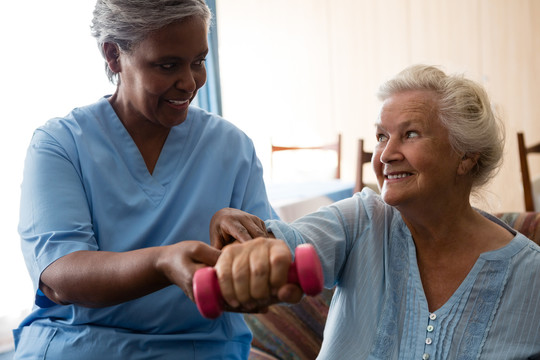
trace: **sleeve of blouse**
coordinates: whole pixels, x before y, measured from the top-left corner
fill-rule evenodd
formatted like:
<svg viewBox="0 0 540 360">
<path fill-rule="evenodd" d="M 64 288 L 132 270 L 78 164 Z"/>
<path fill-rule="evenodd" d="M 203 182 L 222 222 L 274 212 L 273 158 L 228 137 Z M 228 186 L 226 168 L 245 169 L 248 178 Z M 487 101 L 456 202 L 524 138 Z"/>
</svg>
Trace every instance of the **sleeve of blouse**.
<svg viewBox="0 0 540 360">
<path fill-rule="evenodd" d="M 265 222 L 268 228 L 276 238 L 281 239 L 287 242 L 292 251 L 298 244 L 309 243 L 314 246 L 321 260 L 325 282 L 325 287 L 330 288 L 336 284 L 344 267 L 351 249 L 355 243 L 363 238 L 369 223 L 365 208 L 359 194 L 322 208 L 315 212 L 307 215 L 290 224 L 273 220 Z"/>
</svg>

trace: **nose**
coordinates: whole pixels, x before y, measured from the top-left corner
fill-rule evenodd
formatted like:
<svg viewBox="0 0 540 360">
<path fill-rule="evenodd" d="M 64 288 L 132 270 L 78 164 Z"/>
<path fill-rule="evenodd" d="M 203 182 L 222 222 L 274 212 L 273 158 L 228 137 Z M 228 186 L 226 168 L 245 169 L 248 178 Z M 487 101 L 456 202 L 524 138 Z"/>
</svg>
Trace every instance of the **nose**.
<svg viewBox="0 0 540 360">
<path fill-rule="evenodd" d="M 178 73 L 177 78 L 175 83 L 175 87 L 180 90 L 189 93 L 194 93 L 197 89 L 197 85 L 198 81 L 197 76 L 190 67 L 186 67 L 182 71 Z"/>
<path fill-rule="evenodd" d="M 400 144 L 399 139 L 390 138 L 385 142 L 380 155 L 380 161 L 385 164 L 388 164 L 394 161 L 398 161 L 403 159 L 403 155 L 400 149 Z"/>
</svg>

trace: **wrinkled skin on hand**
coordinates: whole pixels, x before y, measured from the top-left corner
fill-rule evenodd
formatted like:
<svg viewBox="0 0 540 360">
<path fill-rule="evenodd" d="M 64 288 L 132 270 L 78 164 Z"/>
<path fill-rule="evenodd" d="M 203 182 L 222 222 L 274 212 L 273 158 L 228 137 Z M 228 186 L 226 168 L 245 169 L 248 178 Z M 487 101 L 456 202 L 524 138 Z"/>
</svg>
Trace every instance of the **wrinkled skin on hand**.
<svg viewBox="0 0 540 360">
<path fill-rule="evenodd" d="M 211 220 L 210 227 L 210 244 L 218 249 L 222 249 L 223 247 L 236 241 L 242 243 L 260 237 L 274 237 L 267 232 L 264 222 L 258 217 L 237 209 L 229 208 L 224 208 L 215 213 Z"/>
<path fill-rule="evenodd" d="M 302 297 L 303 293 L 299 285 L 287 283 L 288 270 L 292 262 L 292 256 L 289 248 L 283 241 L 274 239 L 273 234 L 267 232 L 264 222 L 256 216 L 237 209 L 225 208 L 215 213 L 210 223 L 210 239 L 212 246 L 223 250 L 215 267 L 222 294 L 225 301 L 225 311 L 244 312 L 265 312 L 270 305 L 280 302 L 297 303 Z"/>
<path fill-rule="evenodd" d="M 224 247 L 215 267 L 222 294 L 227 306 L 226 311 L 255 312 L 266 311 L 268 306 L 279 302 L 297 303 L 302 297 L 303 293 L 299 285 L 287 283 L 288 270 L 292 262 L 292 256 L 288 247 L 283 241 L 269 238 L 258 238 L 242 243 L 235 243 Z"/>
</svg>

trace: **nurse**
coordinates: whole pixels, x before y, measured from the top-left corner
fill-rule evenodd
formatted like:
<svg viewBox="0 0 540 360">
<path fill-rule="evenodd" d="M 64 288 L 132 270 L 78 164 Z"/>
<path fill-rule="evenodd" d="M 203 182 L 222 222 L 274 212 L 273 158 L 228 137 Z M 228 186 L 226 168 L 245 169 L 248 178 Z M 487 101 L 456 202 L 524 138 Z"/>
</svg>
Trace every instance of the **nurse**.
<svg viewBox="0 0 540 360">
<path fill-rule="evenodd" d="M 25 260 L 34 285 L 35 305 L 32 312 L 14 332 L 17 359 L 205 359 L 212 358 L 247 359 L 252 336 L 241 315 L 228 313 L 213 321 L 202 318 L 192 300 L 192 275 L 200 267 L 215 264 L 220 251 L 208 246 L 210 218 L 220 208 L 231 207 L 255 214 L 262 219 L 269 219 L 271 212 L 262 176 L 262 169 L 252 142 L 244 133 L 227 121 L 190 104 L 206 80 L 205 58 L 208 52 L 207 37 L 211 14 L 203 0 L 168 1 L 97 0 L 91 28 L 105 61 L 107 76 L 117 87 L 115 93 L 101 98 L 92 104 L 76 108 L 66 116 L 52 119 L 35 131 L 29 146 L 25 164 L 19 229 Z"/>
</svg>

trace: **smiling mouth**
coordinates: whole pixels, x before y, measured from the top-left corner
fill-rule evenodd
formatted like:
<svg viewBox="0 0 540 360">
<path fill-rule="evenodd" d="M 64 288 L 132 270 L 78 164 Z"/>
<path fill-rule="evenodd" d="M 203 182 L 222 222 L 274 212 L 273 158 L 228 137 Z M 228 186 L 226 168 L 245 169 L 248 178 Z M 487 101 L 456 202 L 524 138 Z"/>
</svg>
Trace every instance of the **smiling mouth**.
<svg viewBox="0 0 540 360">
<path fill-rule="evenodd" d="M 410 173 L 401 173 L 399 174 L 395 174 L 385 175 L 386 178 L 390 180 L 399 179 L 407 177 L 413 175 Z"/>
<path fill-rule="evenodd" d="M 168 100 L 166 101 L 174 105 L 181 105 L 185 104 L 189 102 L 189 100 Z"/>
</svg>

